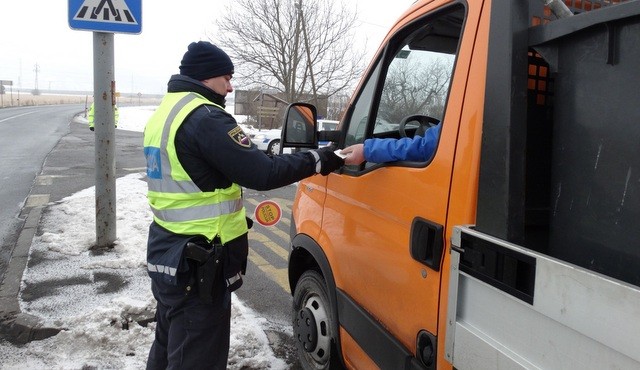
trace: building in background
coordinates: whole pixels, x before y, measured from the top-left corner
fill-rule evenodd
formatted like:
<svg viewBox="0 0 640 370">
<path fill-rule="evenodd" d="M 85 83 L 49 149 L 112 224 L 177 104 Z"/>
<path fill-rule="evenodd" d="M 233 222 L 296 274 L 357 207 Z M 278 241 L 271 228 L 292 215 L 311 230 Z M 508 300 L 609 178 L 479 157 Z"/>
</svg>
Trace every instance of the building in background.
<svg viewBox="0 0 640 370">
<path fill-rule="evenodd" d="M 284 112 L 286 108 L 290 103 L 285 98 L 285 94 L 272 90 L 235 90 L 234 115 L 244 115 L 248 117 L 248 121 L 243 123 L 251 125 L 258 130 L 267 129 L 277 129 L 281 127 L 284 117 Z M 329 98 L 325 95 L 320 95 L 316 106 L 319 118 L 323 118 L 327 117 L 327 109 Z M 314 100 L 312 94 L 302 94 L 299 101 L 311 102 Z"/>
</svg>

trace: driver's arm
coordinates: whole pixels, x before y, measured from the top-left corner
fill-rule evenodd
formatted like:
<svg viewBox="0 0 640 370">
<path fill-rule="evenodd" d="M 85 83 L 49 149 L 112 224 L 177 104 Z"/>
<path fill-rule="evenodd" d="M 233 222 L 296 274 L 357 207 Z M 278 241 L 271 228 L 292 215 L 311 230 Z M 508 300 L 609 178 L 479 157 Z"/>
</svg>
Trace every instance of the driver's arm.
<svg viewBox="0 0 640 370">
<path fill-rule="evenodd" d="M 359 164 L 365 161 L 377 163 L 381 163 L 397 161 L 426 161 L 430 159 L 434 152 L 440 135 L 441 123 L 428 129 L 423 136 L 416 136 L 412 138 L 402 138 L 398 139 L 388 138 L 374 138 L 365 140 L 363 144 L 357 144 L 343 149 L 342 153 L 348 155 L 345 159 L 345 164 Z"/>
</svg>

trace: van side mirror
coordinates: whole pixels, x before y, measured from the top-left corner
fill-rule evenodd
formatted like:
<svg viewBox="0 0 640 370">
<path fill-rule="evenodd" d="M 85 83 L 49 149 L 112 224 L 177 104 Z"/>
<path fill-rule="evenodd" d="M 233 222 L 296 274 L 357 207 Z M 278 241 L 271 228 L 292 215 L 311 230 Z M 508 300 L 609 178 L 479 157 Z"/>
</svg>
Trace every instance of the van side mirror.
<svg viewBox="0 0 640 370">
<path fill-rule="evenodd" d="M 302 148 L 318 148 L 317 121 L 317 111 L 314 105 L 306 103 L 293 103 L 288 106 L 286 111 L 285 120 L 281 134 L 281 139 L 280 154 L 285 147 Z"/>
</svg>

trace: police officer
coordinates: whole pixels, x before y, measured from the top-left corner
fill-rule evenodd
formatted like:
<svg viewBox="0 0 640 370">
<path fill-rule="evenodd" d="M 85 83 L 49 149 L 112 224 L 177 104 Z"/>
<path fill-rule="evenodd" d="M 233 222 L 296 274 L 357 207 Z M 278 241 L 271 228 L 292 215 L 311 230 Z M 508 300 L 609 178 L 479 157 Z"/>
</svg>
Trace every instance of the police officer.
<svg viewBox="0 0 640 370">
<path fill-rule="evenodd" d="M 95 108 L 95 104 L 92 102 L 88 111 L 88 121 L 89 129 L 94 132 L 94 124 Z M 117 105 L 114 105 L 113 110 L 114 108 L 114 120 L 115 126 L 117 129 L 119 118 L 119 111 Z"/>
<path fill-rule="evenodd" d="M 152 284 L 152 291 L 157 301 L 155 340 L 150 350 L 147 369 L 225 369 L 229 352 L 231 292 L 240 287 L 247 262 L 250 219 L 246 218 L 242 197 L 242 187 L 263 190 L 278 188 L 318 173 L 326 175 L 340 168 L 345 162 L 328 148 L 277 156 L 268 156 L 256 148 L 231 115 L 224 110 L 226 94 L 234 91 L 230 83 L 235 68 L 228 55 L 212 43 L 200 41 L 190 44 L 181 62 L 179 75 L 171 76 L 168 85 L 168 92 L 144 129 L 144 153 L 147 160 L 148 198 L 153 214 L 153 221 L 149 229 L 147 252 L 148 271 Z"/>
</svg>

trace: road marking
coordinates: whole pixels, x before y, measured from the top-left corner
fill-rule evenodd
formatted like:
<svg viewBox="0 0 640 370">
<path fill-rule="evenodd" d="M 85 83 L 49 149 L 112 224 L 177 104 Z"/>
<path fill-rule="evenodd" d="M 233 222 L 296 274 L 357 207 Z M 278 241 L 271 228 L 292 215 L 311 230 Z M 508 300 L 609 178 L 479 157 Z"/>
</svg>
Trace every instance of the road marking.
<svg viewBox="0 0 640 370">
<path fill-rule="evenodd" d="M 249 260 L 253 263 L 265 273 L 268 277 L 279 285 L 285 291 L 290 294 L 288 275 L 287 268 L 282 268 L 280 269 L 276 268 L 267 261 L 262 257 L 255 251 L 253 249 L 249 249 Z"/>
<path fill-rule="evenodd" d="M 28 112 L 13 116 L 0 120 L 0 123 L 4 122 L 8 120 L 20 117 L 26 115 L 31 114 L 36 112 L 34 111 L 30 111 L 32 112 Z"/>
<path fill-rule="evenodd" d="M 278 244 L 273 241 L 263 234 L 257 232 L 253 232 L 249 234 L 249 240 L 257 241 L 271 250 L 285 261 L 289 260 L 288 259 L 288 251 L 286 250 Z"/>
<path fill-rule="evenodd" d="M 40 176 L 36 176 L 35 183 L 40 186 L 45 185 L 51 185 L 53 182 L 53 176 L 43 175 L 38 175 Z"/>
<path fill-rule="evenodd" d="M 254 246 L 249 249 L 249 260 L 264 272 L 268 278 L 276 283 L 285 291 L 290 294 L 288 275 L 288 268 L 278 268 L 261 256 L 259 251 L 262 246 L 266 247 L 282 259 L 285 263 L 288 261 L 289 253 L 288 249 L 282 245 L 288 246 L 290 237 L 288 233 L 280 229 L 278 225 L 282 224 L 286 230 L 290 225 L 289 217 L 283 217 L 277 225 L 267 227 L 260 225 L 255 225 L 253 229 L 249 232 L 249 240 L 254 242 Z M 280 198 L 271 198 L 271 200 L 276 201 L 282 209 L 283 213 L 287 212 L 290 216 L 292 201 Z M 253 198 L 244 198 L 247 202 L 255 207 L 262 202 Z M 269 232 L 275 235 L 275 241 L 265 234 Z M 276 241 L 280 239 L 280 244 Z"/>
<path fill-rule="evenodd" d="M 32 207 L 41 206 L 46 204 L 49 203 L 50 195 L 48 194 L 33 194 L 35 195 L 31 195 L 26 199 L 25 206 L 26 207 Z"/>
<path fill-rule="evenodd" d="M 290 238 L 290 236 L 288 232 L 285 232 L 279 229 L 275 229 L 273 230 L 269 230 L 271 231 L 275 234 L 281 238 L 288 244 L 288 242 Z"/>
<path fill-rule="evenodd" d="M 38 175 L 35 180 L 35 184 L 39 186 L 52 185 L 55 178 L 66 178 L 71 177 L 73 176 L 65 175 Z"/>
</svg>

